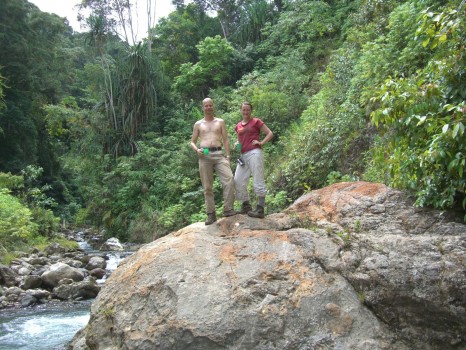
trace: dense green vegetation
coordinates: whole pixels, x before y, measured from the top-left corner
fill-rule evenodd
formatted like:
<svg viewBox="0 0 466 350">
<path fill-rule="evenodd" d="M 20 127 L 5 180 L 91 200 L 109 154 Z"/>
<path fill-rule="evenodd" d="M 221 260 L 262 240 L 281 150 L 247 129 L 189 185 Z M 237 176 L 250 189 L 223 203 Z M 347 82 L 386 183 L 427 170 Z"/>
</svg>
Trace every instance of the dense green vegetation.
<svg viewBox="0 0 466 350">
<path fill-rule="evenodd" d="M 4 254 L 34 240 L 52 238 L 61 224 L 95 227 L 126 241 L 146 242 L 190 223 L 205 219 L 204 204 L 195 155 L 189 146 L 193 123 L 202 117 L 200 100 L 208 95 L 214 99 L 218 116 L 225 119 L 232 140 L 241 102 L 248 99 L 254 106 L 254 114 L 262 118 L 276 135 L 266 149 L 267 179 L 269 189 L 267 212 L 280 211 L 304 193 L 338 181 L 361 180 L 380 182 L 411 192 L 419 206 L 465 209 L 466 111 L 465 1 L 455 0 L 274 0 L 174 1 L 178 9 L 152 27 L 148 37 L 141 42 L 132 45 L 128 35 L 116 35 L 117 18 L 125 18 L 126 8 L 116 7 L 117 0 L 86 0 L 88 32 L 75 34 L 60 17 L 44 13 L 25 0 L 3 0 L 0 7 L 0 249 Z M 216 195 L 221 203 L 221 185 L 216 183 Z M 118 8 L 121 16 L 112 16 Z"/>
</svg>

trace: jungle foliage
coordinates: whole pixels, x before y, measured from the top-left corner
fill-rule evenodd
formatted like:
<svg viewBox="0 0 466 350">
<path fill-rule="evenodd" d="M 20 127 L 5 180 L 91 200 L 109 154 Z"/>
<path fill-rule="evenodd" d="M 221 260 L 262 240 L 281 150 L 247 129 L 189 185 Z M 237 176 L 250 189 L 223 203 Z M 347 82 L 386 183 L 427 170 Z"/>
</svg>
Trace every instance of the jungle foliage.
<svg viewBox="0 0 466 350">
<path fill-rule="evenodd" d="M 343 0 L 321 1 L 294 0 L 280 1 L 252 0 L 175 1 L 177 9 L 150 29 L 150 37 L 134 45 L 114 29 L 119 25 L 112 18 L 127 22 L 122 11 L 116 18 L 114 0 L 82 1 L 91 13 L 85 20 L 90 30 L 77 34 L 58 16 L 43 13 L 25 0 L 3 0 L 0 5 L 0 195 L 0 249 L 8 251 L 33 239 L 52 237 L 60 222 L 78 226 L 93 226 L 125 241 L 147 242 L 193 222 L 205 220 L 205 209 L 196 156 L 189 146 L 193 123 L 202 117 L 201 100 L 208 95 L 214 99 L 217 115 L 226 121 L 231 143 L 235 140 L 233 127 L 240 118 L 239 107 L 244 99 L 253 103 L 255 115 L 263 119 L 275 134 L 273 141 L 265 146 L 268 185 L 267 212 L 281 211 L 305 192 L 336 182 L 360 180 L 381 182 L 414 195 L 417 205 L 465 211 L 466 111 L 465 1 L 455 0 Z M 215 183 L 216 202 L 221 204 L 221 184 Z"/>
</svg>

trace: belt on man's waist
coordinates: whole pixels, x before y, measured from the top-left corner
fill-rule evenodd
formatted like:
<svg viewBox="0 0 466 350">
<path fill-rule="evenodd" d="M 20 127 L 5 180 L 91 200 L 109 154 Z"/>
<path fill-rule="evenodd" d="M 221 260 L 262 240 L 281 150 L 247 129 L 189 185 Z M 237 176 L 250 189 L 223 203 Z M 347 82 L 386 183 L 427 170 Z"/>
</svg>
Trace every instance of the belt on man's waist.
<svg viewBox="0 0 466 350">
<path fill-rule="evenodd" d="M 221 147 L 210 147 L 207 149 L 211 152 L 219 151 L 223 148 Z"/>
</svg>

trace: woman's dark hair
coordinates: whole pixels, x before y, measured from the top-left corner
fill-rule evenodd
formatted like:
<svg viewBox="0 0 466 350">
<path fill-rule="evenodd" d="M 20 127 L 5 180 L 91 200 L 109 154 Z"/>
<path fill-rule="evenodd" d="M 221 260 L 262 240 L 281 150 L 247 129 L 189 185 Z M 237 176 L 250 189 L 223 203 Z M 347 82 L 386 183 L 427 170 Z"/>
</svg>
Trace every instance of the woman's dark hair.
<svg viewBox="0 0 466 350">
<path fill-rule="evenodd" d="M 253 108 L 253 107 L 251 103 L 246 101 L 242 103 L 241 106 L 242 107 L 245 105 L 250 106 L 252 112 Z"/>
</svg>

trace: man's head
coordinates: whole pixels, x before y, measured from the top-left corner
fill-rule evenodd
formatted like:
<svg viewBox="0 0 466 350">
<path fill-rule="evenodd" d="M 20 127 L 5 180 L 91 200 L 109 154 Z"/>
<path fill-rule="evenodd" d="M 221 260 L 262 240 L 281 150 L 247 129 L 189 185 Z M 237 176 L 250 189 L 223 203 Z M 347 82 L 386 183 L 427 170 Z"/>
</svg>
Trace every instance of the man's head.
<svg viewBox="0 0 466 350">
<path fill-rule="evenodd" d="M 202 109 L 205 115 L 213 115 L 214 111 L 214 104 L 212 99 L 210 98 L 205 98 L 202 102 Z"/>
</svg>

